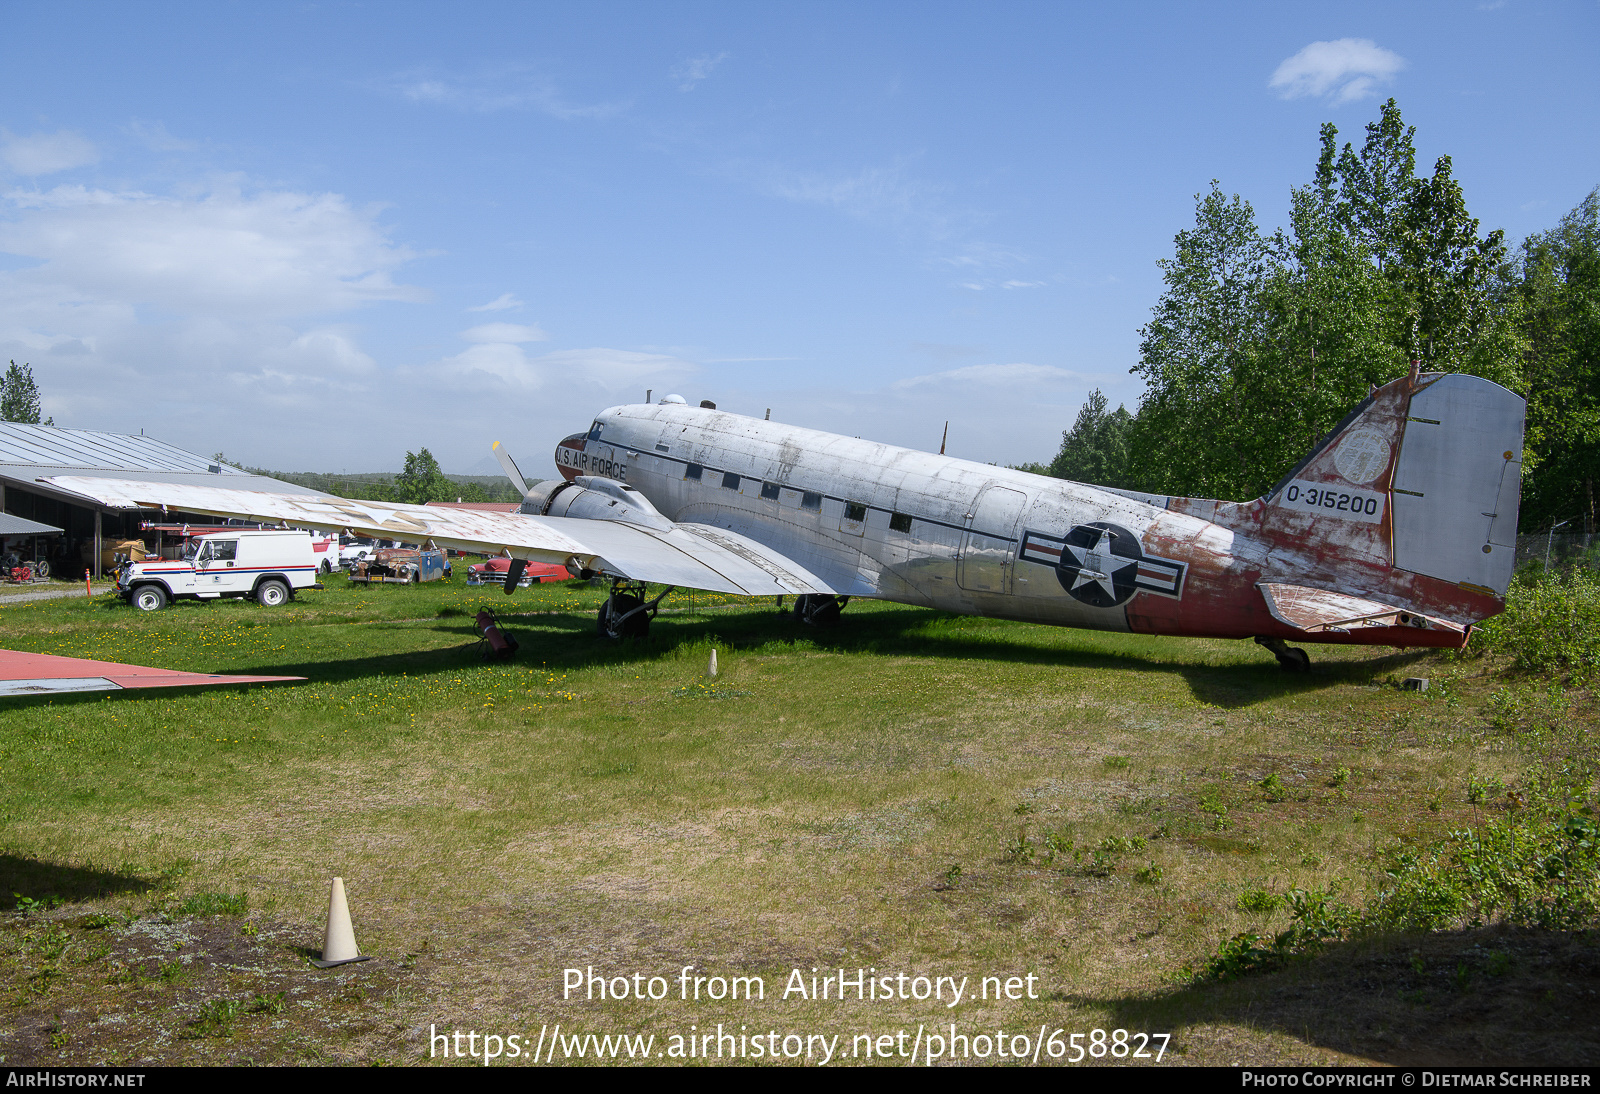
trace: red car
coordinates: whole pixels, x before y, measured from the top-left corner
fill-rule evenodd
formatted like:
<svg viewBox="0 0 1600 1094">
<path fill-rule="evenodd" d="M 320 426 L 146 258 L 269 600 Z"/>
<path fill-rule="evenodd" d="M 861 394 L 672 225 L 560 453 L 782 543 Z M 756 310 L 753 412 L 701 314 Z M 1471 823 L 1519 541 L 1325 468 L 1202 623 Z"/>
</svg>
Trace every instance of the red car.
<svg viewBox="0 0 1600 1094">
<path fill-rule="evenodd" d="M 508 574 L 512 560 L 504 557 L 492 557 L 482 562 L 468 567 L 468 585 L 503 584 Z M 520 588 L 536 583 L 551 583 L 569 579 L 572 575 L 562 565 L 529 562 L 518 584 Z"/>
</svg>

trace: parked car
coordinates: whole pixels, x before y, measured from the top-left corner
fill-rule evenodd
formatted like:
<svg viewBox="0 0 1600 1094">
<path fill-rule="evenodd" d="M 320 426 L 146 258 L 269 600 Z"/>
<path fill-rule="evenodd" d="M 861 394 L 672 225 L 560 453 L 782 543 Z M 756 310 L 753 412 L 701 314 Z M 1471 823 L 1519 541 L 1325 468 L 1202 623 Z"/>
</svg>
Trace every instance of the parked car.
<svg viewBox="0 0 1600 1094">
<path fill-rule="evenodd" d="M 453 566 L 443 550 L 424 551 L 412 548 L 376 548 L 370 557 L 356 561 L 351 567 L 349 579 L 352 583 L 416 583 L 450 577 Z"/>
<path fill-rule="evenodd" d="M 124 562 L 117 574 L 118 594 L 142 611 L 157 611 L 175 599 L 253 598 L 264 607 L 279 606 L 291 600 L 299 589 L 324 587 L 317 581 L 318 571 L 310 535 L 303 531 L 237 531 L 212 533 L 195 540 L 193 553 L 184 558 Z"/>
<path fill-rule="evenodd" d="M 348 569 L 355 561 L 367 559 L 377 547 L 376 541 L 369 537 L 363 537 L 341 536 L 339 541 L 338 556 L 338 566 Z"/>
<path fill-rule="evenodd" d="M 509 571 L 512 560 L 504 557 L 491 557 L 480 563 L 469 565 L 467 585 L 495 584 L 503 585 Z M 518 583 L 518 587 L 527 587 L 534 583 L 546 583 L 566 580 L 572 576 L 562 565 L 529 562 Z"/>
</svg>

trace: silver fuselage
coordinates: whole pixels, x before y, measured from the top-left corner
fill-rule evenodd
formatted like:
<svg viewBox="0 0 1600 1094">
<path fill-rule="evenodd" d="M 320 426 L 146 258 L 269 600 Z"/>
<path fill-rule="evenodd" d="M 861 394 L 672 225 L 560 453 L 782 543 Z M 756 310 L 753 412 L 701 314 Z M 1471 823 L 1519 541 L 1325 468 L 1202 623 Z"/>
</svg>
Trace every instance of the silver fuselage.
<svg viewBox="0 0 1600 1094">
<path fill-rule="evenodd" d="M 639 490 L 668 520 L 727 528 L 783 553 L 848 595 L 875 597 L 964 613 L 1108 630 L 1131 629 L 1123 604 L 1099 606 L 1073 595 L 1047 554 L 1075 529 L 1102 522 L 1127 530 L 1143 542 L 1155 531 L 1170 557 L 1176 544 L 1189 548 L 1179 560 L 1150 559 L 1145 591 L 1180 599 L 1190 551 L 1227 563 L 1246 590 L 1265 563 L 1265 554 L 1223 527 L 1134 498 L 1063 480 L 708 409 L 678 405 L 626 405 L 604 410 L 578 448 L 557 449 L 564 474 L 611 476 Z M 1076 581 L 1086 583 L 1126 561 L 1088 553 Z"/>
</svg>

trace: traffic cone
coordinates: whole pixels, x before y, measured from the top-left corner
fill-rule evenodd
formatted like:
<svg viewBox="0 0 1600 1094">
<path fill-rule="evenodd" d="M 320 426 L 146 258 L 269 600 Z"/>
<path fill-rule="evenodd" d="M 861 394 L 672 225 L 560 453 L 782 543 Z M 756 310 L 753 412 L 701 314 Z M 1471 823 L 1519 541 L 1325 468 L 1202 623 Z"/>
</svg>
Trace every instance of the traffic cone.
<svg viewBox="0 0 1600 1094">
<path fill-rule="evenodd" d="M 718 674 L 717 652 L 713 648 L 710 653 L 706 674 L 708 678 L 715 678 Z"/>
<path fill-rule="evenodd" d="M 319 968 L 329 968 L 345 964 L 369 960 L 369 956 L 361 955 L 355 940 L 342 879 L 336 876 L 332 882 L 328 917 L 321 959 L 311 962 Z"/>
</svg>

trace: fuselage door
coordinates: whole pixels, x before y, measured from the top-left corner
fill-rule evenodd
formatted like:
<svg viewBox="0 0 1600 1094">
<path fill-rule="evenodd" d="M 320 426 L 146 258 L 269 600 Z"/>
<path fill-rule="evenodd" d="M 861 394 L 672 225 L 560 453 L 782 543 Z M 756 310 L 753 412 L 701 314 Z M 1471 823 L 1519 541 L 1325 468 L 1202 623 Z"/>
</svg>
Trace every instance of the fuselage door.
<svg viewBox="0 0 1600 1094">
<path fill-rule="evenodd" d="M 990 485 L 983 489 L 976 500 L 967 521 L 957 566 L 957 584 L 968 591 L 1004 594 L 1010 592 L 1016 552 L 1017 528 L 1027 499 L 1023 491 Z"/>
</svg>

